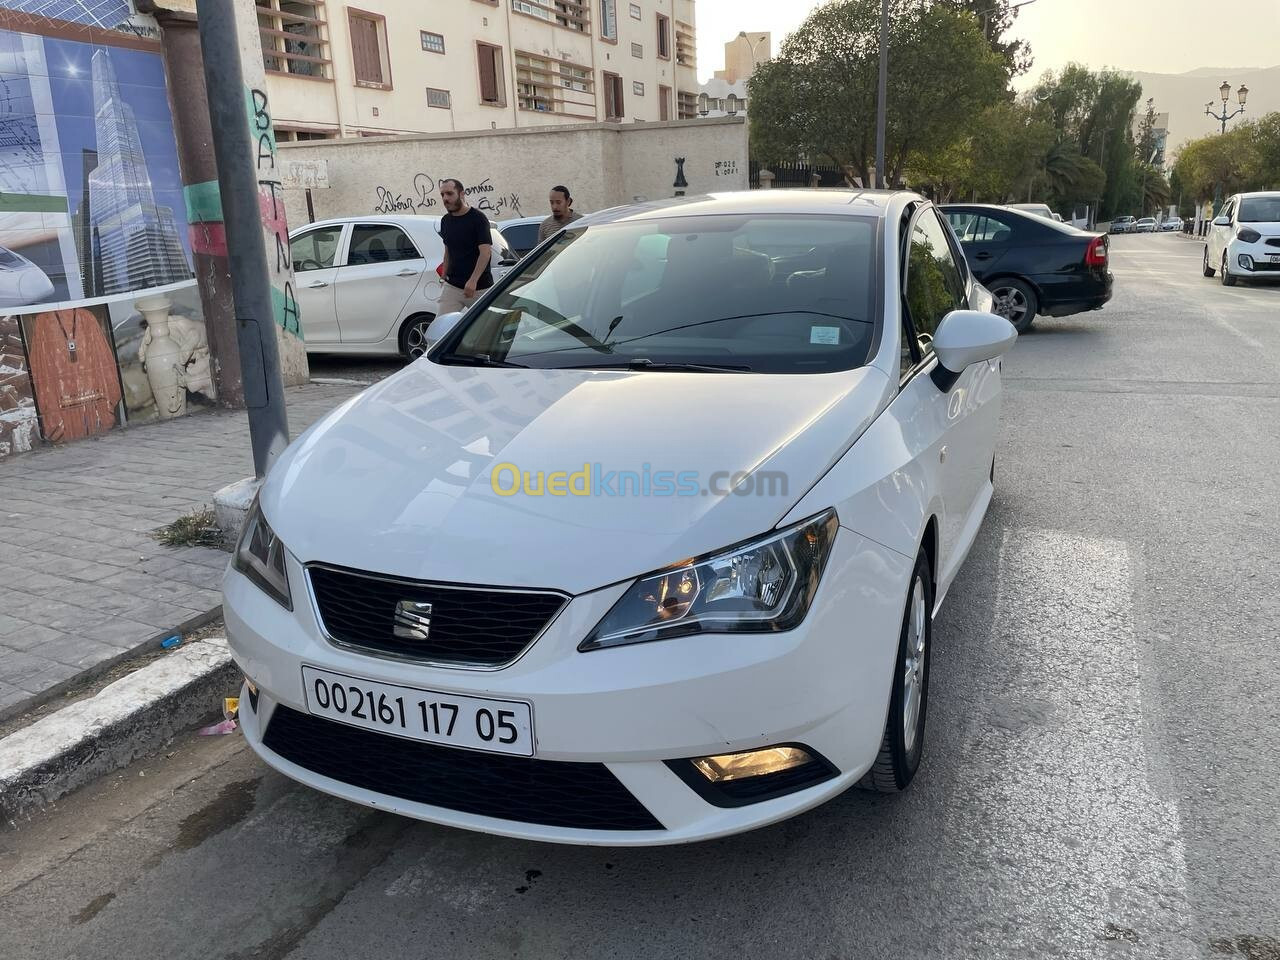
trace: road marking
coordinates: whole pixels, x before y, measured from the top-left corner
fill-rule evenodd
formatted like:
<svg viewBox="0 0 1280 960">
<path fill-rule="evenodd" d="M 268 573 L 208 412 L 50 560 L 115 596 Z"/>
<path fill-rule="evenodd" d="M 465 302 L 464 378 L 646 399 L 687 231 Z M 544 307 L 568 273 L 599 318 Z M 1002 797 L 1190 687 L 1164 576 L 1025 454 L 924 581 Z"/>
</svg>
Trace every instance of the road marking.
<svg viewBox="0 0 1280 960">
<path fill-rule="evenodd" d="M 993 623 L 988 638 L 964 652 L 975 680 L 968 697 L 973 706 L 962 741 L 965 801 L 947 805 L 946 834 L 953 862 L 972 854 L 972 880 L 986 886 L 984 915 L 1005 920 L 973 929 L 975 953 L 988 956 L 1042 956 L 1050 943 L 1056 955 L 1087 958 L 1102 957 L 1102 942 L 1130 929 L 1140 940 L 1143 956 L 1198 957 L 1189 935 L 1185 854 L 1177 803 L 1156 791 L 1145 747 L 1147 722 L 1143 714 L 1141 671 L 1134 622 L 1135 565 L 1122 541 L 1079 537 L 1054 530 L 1006 530 L 999 549 Z"/>
</svg>

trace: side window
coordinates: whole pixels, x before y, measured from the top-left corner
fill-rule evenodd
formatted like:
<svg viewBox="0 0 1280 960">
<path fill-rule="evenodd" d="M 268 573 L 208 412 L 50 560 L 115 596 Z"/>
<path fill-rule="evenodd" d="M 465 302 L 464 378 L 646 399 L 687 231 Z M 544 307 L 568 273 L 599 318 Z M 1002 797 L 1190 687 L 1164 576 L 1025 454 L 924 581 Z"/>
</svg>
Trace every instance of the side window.
<svg viewBox="0 0 1280 960">
<path fill-rule="evenodd" d="M 979 230 L 979 237 L 983 242 L 994 243 L 1006 243 L 1011 241 L 1013 231 L 1010 225 L 991 216 L 987 215 L 982 218 Z"/>
<path fill-rule="evenodd" d="M 967 242 L 977 239 L 977 228 L 980 221 L 984 219 L 977 214 L 966 212 L 951 211 L 946 214 L 946 218 L 960 241 Z"/>
<path fill-rule="evenodd" d="M 965 307 L 965 286 L 962 273 L 956 263 L 940 222 L 934 214 L 927 211 L 918 218 L 911 235 L 907 261 L 905 297 L 914 333 L 919 344 L 921 357 L 929 353 L 932 336 L 941 320 L 948 312 Z"/>
<path fill-rule="evenodd" d="M 378 224 L 358 224 L 353 227 L 346 265 L 361 265 L 419 259 L 420 255 L 412 242 L 402 230 L 395 226 Z"/>
<path fill-rule="evenodd" d="M 333 267 L 341 232 L 341 227 L 325 227 L 309 231 L 297 237 L 290 242 L 290 256 L 295 273 Z"/>
<path fill-rule="evenodd" d="M 517 254 L 522 255 L 532 250 L 537 244 L 537 239 L 539 224 L 535 222 L 533 223 L 515 225 L 504 228 L 503 234 Z"/>
</svg>

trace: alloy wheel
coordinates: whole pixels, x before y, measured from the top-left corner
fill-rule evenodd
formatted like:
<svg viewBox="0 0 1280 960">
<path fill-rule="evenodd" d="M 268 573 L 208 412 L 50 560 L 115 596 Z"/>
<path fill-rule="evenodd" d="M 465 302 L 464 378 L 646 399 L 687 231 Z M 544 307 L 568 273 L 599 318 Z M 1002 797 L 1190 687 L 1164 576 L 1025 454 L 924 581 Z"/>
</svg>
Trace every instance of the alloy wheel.
<svg viewBox="0 0 1280 960">
<path fill-rule="evenodd" d="M 902 690 L 904 747 L 908 752 L 914 748 L 918 734 L 923 694 L 927 636 L 926 609 L 924 585 L 918 577 L 913 583 L 907 640 L 903 665 Z"/>
<path fill-rule="evenodd" d="M 429 345 L 427 338 L 427 330 L 433 318 L 422 318 L 413 322 L 405 333 L 405 353 L 410 361 L 420 358 L 425 352 Z"/>
<path fill-rule="evenodd" d="M 1028 308 L 1027 299 L 1021 291 L 1012 287 L 1001 287 L 992 293 L 995 300 L 995 312 L 1016 326 L 1023 320 Z"/>
</svg>

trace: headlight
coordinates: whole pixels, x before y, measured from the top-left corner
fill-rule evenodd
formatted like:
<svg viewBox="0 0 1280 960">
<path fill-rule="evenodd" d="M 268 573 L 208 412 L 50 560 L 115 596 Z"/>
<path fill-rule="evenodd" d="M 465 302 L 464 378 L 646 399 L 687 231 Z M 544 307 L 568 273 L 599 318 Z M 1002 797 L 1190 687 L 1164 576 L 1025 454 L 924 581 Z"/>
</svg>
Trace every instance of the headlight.
<svg viewBox="0 0 1280 960">
<path fill-rule="evenodd" d="M 1246 227 L 1241 227 L 1237 234 L 1237 238 L 1243 242 L 1250 243 L 1254 243 L 1261 239 L 1261 234 L 1256 230 Z"/>
<path fill-rule="evenodd" d="M 235 551 L 234 566 L 286 609 L 292 610 L 291 597 L 285 565 L 285 550 L 282 543 L 264 519 L 258 500 L 255 498 L 249 512 Z"/>
<path fill-rule="evenodd" d="M 706 632 L 771 632 L 792 629 L 804 619 L 817 588 L 838 524 L 834 509 L 816 517 L 742 545 L 641 577 L 632 585 L 578 648 L 584 651 Z"/>
</svg>

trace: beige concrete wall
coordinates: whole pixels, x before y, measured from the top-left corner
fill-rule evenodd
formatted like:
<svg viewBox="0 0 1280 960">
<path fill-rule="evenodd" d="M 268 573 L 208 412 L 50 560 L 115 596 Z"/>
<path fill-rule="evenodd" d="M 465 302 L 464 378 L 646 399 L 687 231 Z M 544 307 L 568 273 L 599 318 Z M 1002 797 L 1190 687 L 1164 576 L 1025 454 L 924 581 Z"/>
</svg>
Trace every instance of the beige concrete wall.
<svg viewBox="0 0 1280 960">
<path fill-rule="evenodd" d="M 325 160 L 330 188 L 311 191 L 316 218 L 385 213 L 441 214 L 438 181 L 455 176 L 468 185 L 470 201 L 495 220 L 548 214 L 547 197 L 550 187 L 563 182 L 574 192 L 576 209 L 583 213 L 631 201 L 636 197 L 656 199 L 675 195 L 676 157 L 685 157 L 686 194 L 747 188 L 747 126 L 741 118 L 636 124 L 589 124 L 517 131 L 482 131 L 455 135 L 431 134 L 379 139 L 356 139 L 279 144 L 284 160 Z M 296 227 L 308 221 L 304 190 L 286 187 L 285 194 L 289 223 Z"/>
</svg>

